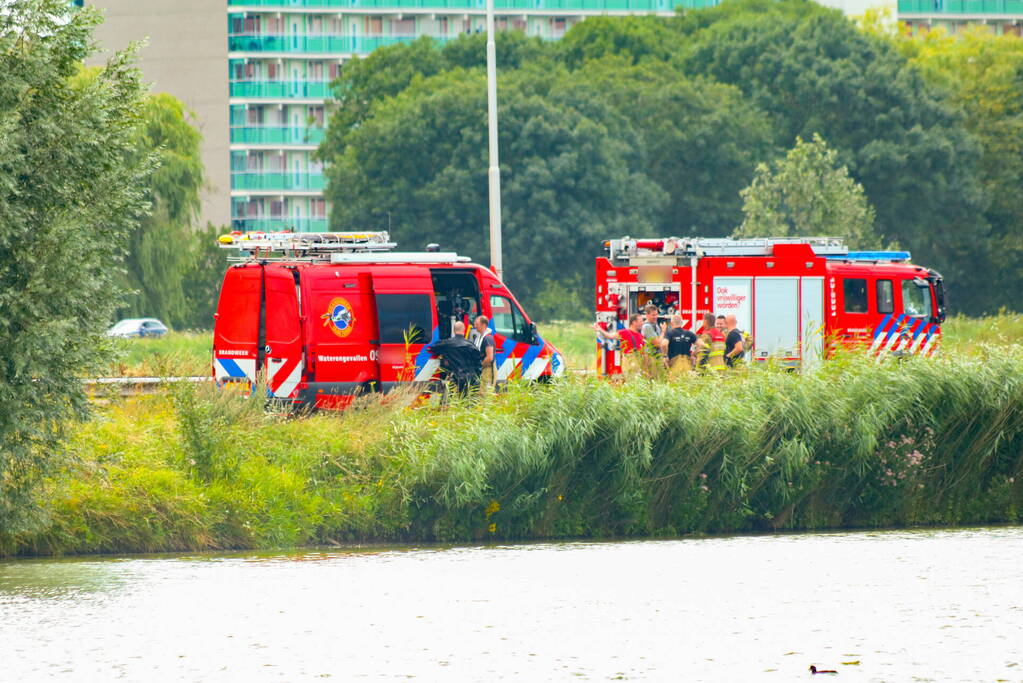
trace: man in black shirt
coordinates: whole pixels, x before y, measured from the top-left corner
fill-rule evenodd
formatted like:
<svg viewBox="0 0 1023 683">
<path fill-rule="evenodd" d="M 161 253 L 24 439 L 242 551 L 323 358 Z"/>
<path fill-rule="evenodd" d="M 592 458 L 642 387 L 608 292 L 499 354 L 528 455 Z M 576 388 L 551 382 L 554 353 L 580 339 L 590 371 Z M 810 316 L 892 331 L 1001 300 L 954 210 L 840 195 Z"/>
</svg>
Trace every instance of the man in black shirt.
<svg viewBox="0 0 1023 683">
<path fill-rule="evenodd" d="M 728 315 L 725 320 L 725 324 L 728 331 L 725 344 L 725 362 L 728 367 L 734 367 L 737 362 L 741 360 L 744 351 L 743 344 L 743 334 L 737 327 L 737 320 L 735 315 Z"/>
<path fill-rule="evenodd" d="M 683 318 L 678 314 L 672 316 L 671 321 L 672 327 L 662 332 L 662 340 L 661 344 L 666 353 L 670 373 L 673 377 L 691 371 L 693 366 L 692 362 L 697 338 L 694 332 L 683 328 Z"/>
<path fill-rule="evenodd" d="M 459 395 L 463 397 L 467 396 L 471 387 L 478 386 L 482 369 L 480 352 L 474 344 L 465 338 L 465 324 L 459 321 L 454 323 L 452 330 L 454 336 L 434 343 L 427 348 L 429 352 L 440 359 L 440 365 L 447 380 L 453 382 Z"/>
</svg>

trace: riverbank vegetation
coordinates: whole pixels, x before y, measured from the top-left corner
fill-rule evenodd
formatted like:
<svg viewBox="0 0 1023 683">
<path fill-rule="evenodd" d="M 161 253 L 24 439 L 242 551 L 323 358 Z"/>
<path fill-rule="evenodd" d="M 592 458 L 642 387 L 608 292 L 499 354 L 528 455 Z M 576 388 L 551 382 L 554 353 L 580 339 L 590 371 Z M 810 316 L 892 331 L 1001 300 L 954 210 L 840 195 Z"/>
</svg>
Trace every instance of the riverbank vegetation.
<svg viewBox="0 0 1023 683">
<path fill-rule="evenodd" d="M 766 369 L 724 378 L 690 378 L 675 384 L 637 380 L 623 385 L 577 376 L 547 387 L 521 385 L 474 403 L 408 408 L 402 399 L 368 400 L 347 413 L 292 418 L 264 411 L 260 402 L 186 383 L 167 394 L 114 400 L 73 430 L 68 464 L 45 481 L 42 519 L 34 530 L 2 536 L 6 553 L 46 554 L 270 547 L 362 541 L 465 541 L 943 524 L 1017 522 L 1023 498 L 1023 349 L 990 344 L 967 356 L 876 363 L 856 358 L 840 359 L 807 376 Z"/>
</svg>

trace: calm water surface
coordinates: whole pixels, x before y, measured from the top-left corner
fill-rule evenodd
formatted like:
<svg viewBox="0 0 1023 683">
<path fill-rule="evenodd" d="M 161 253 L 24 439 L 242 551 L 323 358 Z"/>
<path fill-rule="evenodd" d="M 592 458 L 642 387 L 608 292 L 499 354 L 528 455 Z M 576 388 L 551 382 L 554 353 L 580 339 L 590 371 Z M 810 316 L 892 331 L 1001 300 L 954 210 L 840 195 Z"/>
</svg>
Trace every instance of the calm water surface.
<svg viewBox="0 0 1023 683">
<path fill-rule="evenodd" d="M 839 681 L 1023 681 L 1023 528 L 791 535 L 609 543 L 564 543 L 452 548 L 363 549 L 266 555 L 202 555 L 0 562 L 0 681 L 281 681 L 382 679 L 459 680 L 599 680 L 716 681 L 829 679 Z M 810 676 L 809 664 L 840 670 L 836 677 Z"/>
</svg>

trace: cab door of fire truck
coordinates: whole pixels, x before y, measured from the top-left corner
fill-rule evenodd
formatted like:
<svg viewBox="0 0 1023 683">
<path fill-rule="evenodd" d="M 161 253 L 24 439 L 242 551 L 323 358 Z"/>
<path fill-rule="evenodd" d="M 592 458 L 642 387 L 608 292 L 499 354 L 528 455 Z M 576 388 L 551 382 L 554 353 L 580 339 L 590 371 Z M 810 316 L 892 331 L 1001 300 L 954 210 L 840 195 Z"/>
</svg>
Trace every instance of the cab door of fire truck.
<svg viewBox="0 0 1023 683">
<path fill-rule="evenodd" d="M 535 325 L 529 322 L 515 301 L 506 293 L 491 292 L 486 295 L 485 311 L 490 317 L 490 326 L 494 336 L 495 348 L 494 364 L 496 381 L 501 382 L 518 378 L 529 380 L 537 380 L 552 362 L 552 358 L 541 354 L 545 346 L 544 342 L 537 332 Z"/>
</svg>

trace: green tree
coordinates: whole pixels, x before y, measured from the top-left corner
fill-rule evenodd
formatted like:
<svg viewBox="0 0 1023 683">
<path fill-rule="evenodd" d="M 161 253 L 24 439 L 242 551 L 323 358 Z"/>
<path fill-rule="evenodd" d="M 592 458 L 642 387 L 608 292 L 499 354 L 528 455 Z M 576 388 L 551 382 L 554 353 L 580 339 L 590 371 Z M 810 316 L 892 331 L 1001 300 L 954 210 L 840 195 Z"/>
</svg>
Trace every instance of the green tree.
<svg viewBox="0 0 1023 683">
<path fill-rule="evenodd" d="M 558 44 L 560 57 L 569 68 L 578 68 L 586 62 L 612 55 L 624 57 L 635 64 L 647 58 L 666 62 L 672 56 L 674 45 L 677 39 L 669 27 L 668 21 L 658 17 L 646 17 L 636 16 L 618 17 L 602 16 L 590 18 L 573 26 Z"/>
<path fill-rule="evenodd" d="M 563 87 L 566 70 L 544 68 L 516 70 L 501 79 L 499 103 L 505 264 L 506 276 L 518 295 L 528 298 L 541 290 L 546 280 L 560 281 L 591 271 L 595 244 L 609 235 L 647 232 L 665 196 L 639 169 L 639 143 L 627 122 L 604 102 L 599 92 L 591 91 L 587 97 Z M 482 71 L 457 69 L 415 83 L 397 96 L 378 101 L 362 124 L 346 132 L 344 150 L 328 167 L 328 195 L 333 202 L 332 227 L 338 229 L 390 226 L 400 244 L 438 242 L 485 262 L 487 253 L 487 168 L 485 76 Z"/>
<path fill-rule="evenodd" d="M 873 231 L 874 212 L 867 200 L 862 187 L 849 176 L 846 168 L 839 165 L 835 151 L 828 148 L 824 140 L 817 134 L 809 143 L 797 137 L 795 145 L 784 158 L 771 165 L 759 164 L 752 184 L 742 192 L 745 219 L 736 232 L 736 236 L 838 236 L 846 238 L 851 247 L 859 248 L 876 247 L 879 243 Z"/>
<path fill-rule="evenodd" d="M 951 288 L 967 295 L 968 304 L 987 286 L 978 267 L 985 257 L 980 246 L 989 234 L 984 214 L 986 196 L 976 174 L 980 148 L 966 127 L 960 111 L 948 101 L 946 90 L 928 83 L 887 38 L 863 33 L 837 11 L 817 9 L 802 14 L 765 8 L 760 0 L 722 4 L 716 20 L 693 33 L 681 61 L 688 72 L 738 86 L 757 107 L 770 115 L 781 142 L 820 134 L 836 152 L 852 178 L 862 184 L 876 212 L 876 232 L 885 241 L 896 241 L 913 250 L 916 260 L 944 271 Z"/>
<path fill-rule="evenodd" d="M 620 113 L 639 137 L 642 168 L 668 195 L 668 201 L 657 216 L 654 230 L 659 234 L 715 236 L 727 236 L 742 219 L 740 191 L 749 184 L 757 162 L 774 155 L 773 134 L 768 117 L 750 105 L 735 87 L 687 77 L 668 63 L 650 60 L 635 66 L 619 58 L 605 58 L 588 62 L 568 79 L 563 87 L 568 92 L 579 90 L 584 98 L 601 97 Z"/>
<path fill-rule="evenodd" d="M 119 297 L 116 271 L 129 231 L 143 210 L 150 159 L 135 152 L 144 92 L 130 53 L 116 54 L 92 79 L 76 80 L 80 64 L 92 49 L 91 33 L 100 16 L 91 8 L 73 12 L 65 0 L 27 0 L 8 5 L 0 17 L 0 198 L 0 534 L 11 534 L 31 523 L 31 496 L 41 478 L 63 464 L 59 446 L 69 421 L 84 416 L 88 409 L 79 378 L 97 370 L 105 359 L 103 334 Z"/>
<path fill-rule="evenodd" d="M 1004 307 L 1020 311 L 1020 298 L 1023 293 L 1023 203 L 1019 198 L 1019 189 L 1023 184 L 1023 42 L 1013 36 L 995 36 L 985 27 L 977 26 L 952 38 L 939 29 L 915 39 L 904 34 L 894 37 L 901 49 L 932 83 L 949 91 L 951 103 L 965 111 L 964 124 L 980 143 L 979 178 L 990 201 L 984 216 L 992 228 L 983 262 L 976 264 L 987 284 L 976 298 L 976 308 L 981 311 L 994 311 Z"/>
<path fill-rule="evenodd" d="M 128 288 L 134 293 L 127 298 L 122 315 L 159 317 L 176 328 L 193 321 L 189 298 L 184 287 L 184 279 L 197 255 L 193 225 L 200 208 L 199 192 L 203 184 L 204 171 L 200 154 L 201 136 L 181 102 L 168 93 L 148 96 L 143 113 L 144 121 L 137 140 L 138 154 L 145 156 L 156 155 L 159 165 L 150 178 L 147 194 L 151 209 L 140 219 L 140 227 L 130 235 L 125 268 Z"/>
</svg>

